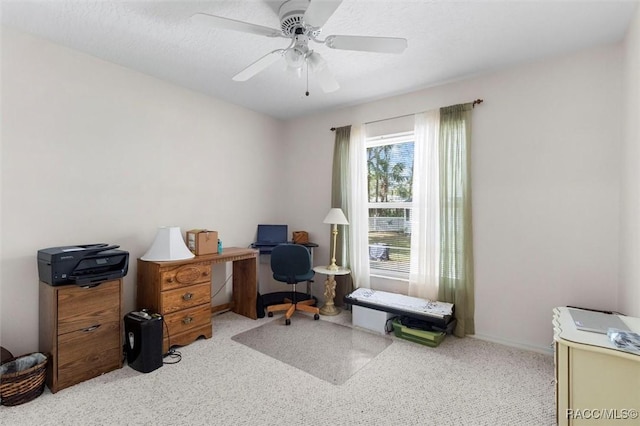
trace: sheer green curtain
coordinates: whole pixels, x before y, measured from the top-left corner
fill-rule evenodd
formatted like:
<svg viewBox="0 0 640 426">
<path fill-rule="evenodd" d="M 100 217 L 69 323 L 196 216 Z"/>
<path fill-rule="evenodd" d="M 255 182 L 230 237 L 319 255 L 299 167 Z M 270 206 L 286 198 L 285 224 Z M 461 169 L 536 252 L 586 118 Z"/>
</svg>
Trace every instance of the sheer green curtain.
<svg viewBox="0 0 640 426">
<path fill-rule="evenodd" d="M 350 190 L 349 177 L 349 146 L 351 126 L 345 126 L 335 129 L 335 140 L 333 158 L 332 183 L 331 200 L 331 207 L 336 208 L 341 208 L 348 220 L 350 220 L 347 202 Z M 336 261 L 338 265 L 347 266 L 348 243 L 349 239 L 344 225 L 338 225 L 338 232 L 336 250 Z M 331 237 L 329 241 L 332 241 L 332 234 Z"/>
<path fill-rule="evenodd" d="M 341 208 L 348 220 L 351 221 L 348 205 L 348 199 L 351 189 L 349 174 L 349 144 L 350 140 L 351 126 L 346 126 L 335 129 L 335 140 L 333 157 L 331 207 Z M 349 236 L 347 226 L 342 225 L 338 225 L 338 233 L 336 247 L 336 263 L 341 266 L 349 266 L 348 256 L 349 250 Z M 343 296 L 352 292 L 352 283 L 351 276 L 346 276 L 336 276 L 336 294 L 334 302 L 336 306 L 343 306 Z M 333 236 L 330 232 L 330 237 L 329 241 L 332 241 Z"/>
<path fill-rule="evenodd" d="M 360 287 L 369 288 L 368 225 L 367 190 L 367 165 L 365 145 L 365 132 L 364 125 L 347 126 L 336 129 L 332 178 L 332 207 L 341 207 L 350 224 L 339 228 L 336 259 L 338 264 L 351 268 L 351 274 L 337 277 L 336 297 L 334 301 L 338 307 L 342 300 L 342 295 L 350 293 L 354 287 Z"/>
<path fill-rule="evenodd" d="M 472 219 L 470 161 L 471 155 L 471 119 L 472 103 L 440 108 L 439 146 L 440 152 L 440 248 L 441 258 L 439 291 L 438 292 L 439 300 L 455 304 L 457 324 L 454 334 L 459 337 L 475 333 L 474 316 L 474 281 L 473 258 Z"/>
</svg>

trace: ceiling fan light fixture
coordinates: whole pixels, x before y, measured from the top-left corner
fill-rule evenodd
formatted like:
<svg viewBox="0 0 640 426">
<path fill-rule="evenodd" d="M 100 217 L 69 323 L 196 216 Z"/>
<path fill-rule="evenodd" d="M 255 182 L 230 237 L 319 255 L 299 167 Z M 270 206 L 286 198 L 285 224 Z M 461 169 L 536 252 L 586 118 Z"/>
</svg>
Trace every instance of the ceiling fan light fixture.
<svg viewBox="0 0 640 426">
<path fill-rule="evenodd" d="M 286 71 L 288 75 L 293 76 L 291 77 L 301 78 L 303 74 L 303 67 L 295 68 L 287 65 L 285 68 Z"/>
<path fill-rule="evenodd" d="M 339 89 L 339 85 L 333 76 L 328 67 L 327 63 L 321 55 L 315 52 L 311 52 L 307 57 L 307 63 L 310 70 L 316 77 L 322 89 L 326 93 L 330 93 Z"/>
<path fill-rule="evenodd" d="M 305 60 L 305 55 L 299 50 L 295 48 L 291 48 L 286 51 L 284 55 L 287 64 L 289 68 L 299 69 L 303 67 Z"/>
<path fill-rule="evenodd" d="M 325 60 L 318 54 L 316 52 L 312 52 L 307 58 L 307 61 L 311 71 L 315 72 L 327 66 L 327 64 Z"/>
</svg>

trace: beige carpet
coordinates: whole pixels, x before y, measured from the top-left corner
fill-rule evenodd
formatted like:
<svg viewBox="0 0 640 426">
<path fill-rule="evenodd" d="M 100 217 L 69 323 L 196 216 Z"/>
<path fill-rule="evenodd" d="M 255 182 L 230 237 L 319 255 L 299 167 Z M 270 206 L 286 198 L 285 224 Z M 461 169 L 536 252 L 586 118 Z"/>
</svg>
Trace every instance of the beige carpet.
<svg viewBox="0 0 640 426">
<path fill-rule="evenodd" d="M 525 351 L 471 338 L 460 339 L 449 336 L 435 349 L 388 336 L 394 342 L 341 385 L 332 384 L 234 341 L 232 337 L 270 322 L 272 318 L 253 320 L 231 313 L 213 316 L 213 337 L 181 348 L 182 360 L 178 364 L 166 365 L 148 374 L 138 372 L 127 366 L 53 394 L 48 391 L 33 401 L 16 407 L 0 407 L 0 425 L 26 426 L 151 425 L 155 426 L 244 425 L 309 425 L 338 424 L 361 425 L 512 426 L 521 425 L 542 426 L 555 424 L 553 356 Z M 351 325 L 351 313 L 343 312 L 335 317 L 321 317 L 321 321 Z M 296 313 L 290 331 L 300 322 Z"/>
<path fill-rule="evenodd" d="M 292 325 L 286 326 L 282 318 L 276 318 L 261 326 L 233 336 L 233 340 L 335 385 L 341 385 L 392 343 L 390 338 L 370 333 L 335 323 L 319 320 L 315 321 L 309 316 L 302 314 L 292 316 Z"/>
</svg>

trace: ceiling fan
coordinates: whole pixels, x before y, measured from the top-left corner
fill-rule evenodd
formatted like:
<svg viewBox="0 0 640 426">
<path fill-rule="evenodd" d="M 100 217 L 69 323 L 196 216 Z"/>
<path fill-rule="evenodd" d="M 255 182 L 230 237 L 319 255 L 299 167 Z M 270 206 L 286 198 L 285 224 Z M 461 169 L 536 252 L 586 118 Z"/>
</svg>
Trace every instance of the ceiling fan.
<svg viewBox="0 0 640 426">
<path fill-rule="evenodd" d="M 192 21 L 211 26 L 220 29 L 231 30 L 269 37 L 280 37 L 290 39 L 288 47 L 270 52 L 248 66 L 234 76 L 233 81 L 246 81 L 267 68 L 282 58 L 286 61 L 288 68 L 296 70 L 300 74 L 304 65 L 315 75 L 323 91 L 327 93 L 337 90 L 339 86 L 321 55 L 308 47 L 310 41 L 335 49 L 387 53 L 401 53 L 407 48 L 407 40 L 403 38 L 339 35 L 329 35 L 323 41 L 319 37 L 323 26 L 341 4 L 343 0 L 287 0 L 279 8 L 280 29 L 272 28 L 205 13 L 197 13 L 191 17 Z"/>
</svg>

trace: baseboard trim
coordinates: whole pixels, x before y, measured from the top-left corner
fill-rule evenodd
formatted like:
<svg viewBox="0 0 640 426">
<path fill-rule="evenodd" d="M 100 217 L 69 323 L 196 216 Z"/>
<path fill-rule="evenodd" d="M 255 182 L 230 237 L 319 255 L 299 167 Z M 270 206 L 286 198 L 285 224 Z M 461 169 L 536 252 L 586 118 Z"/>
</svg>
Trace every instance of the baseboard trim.
<svg viewBox="0 0 640 426">
<path fill-rule="evenodd" d="M 547 347 L 542 347 L 534 345 L 530 345 L 503 339 L 497 338 L 490 336 L 479 334 L 466 336 L 482 340 L 500 344 L 516 348 L 535 352 L 547 355 L 553 355 L 553 349 L 551 346 Z"/>
<path fill-rule="evenodd" d="M 232 302 L 228 303 L 217 305 L 211 307 L 211 314 L 214 315 L 220 313 L 229 311 L 233 309 L 234 308 L 234 304 L 235 303 Z"/>
</svg>

